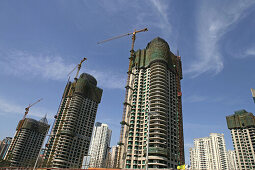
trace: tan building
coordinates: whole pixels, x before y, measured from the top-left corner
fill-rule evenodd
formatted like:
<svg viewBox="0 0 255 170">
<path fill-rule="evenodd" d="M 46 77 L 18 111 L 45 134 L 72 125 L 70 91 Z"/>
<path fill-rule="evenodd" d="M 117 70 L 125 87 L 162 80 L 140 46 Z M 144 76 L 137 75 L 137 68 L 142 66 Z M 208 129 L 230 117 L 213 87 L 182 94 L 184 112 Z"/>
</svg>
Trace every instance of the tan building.
<svg viewBox="0 0 255 170">
<path fill-rule="evenodd" d="M 209 137 L 202 138 L 198 138 L 194 139 L 194 148 L 190 148 L 190 157 L 191 169 L 194 170 L 229 170 L 228 163 L 226 148 L 225 144 L 224 135 L 222 134 L 214 133 L 210 133 Z"/>
<path fill-rule="evenodd" d="M 72 82 L 68 82 L 65 89 L 59 109 L 57 115 L 54 117 L 56 118 L 48 141 L 46 146 L 45 155 L 45 159 L 44 166 L 52 168 L 80 168 L 82 165 L 82 161 L 84 156 L 88 155 L 88 152 L 92 133 L 96 115 L 98 106 L 101 100 L 102 93 L 101 89 L 97 87 L 97 82 L 95 78 L 88 74 L 84 73 L 80 75 L 79 79 Z"/>
<path fill-rule="evenodd" d="M 148 128 L 148 120 L 149 113 L 154 114 L 155 115 L 150 117 L 150 130 L 148 160 L 149 168 L 176 168 L 178 164 L 184 164 L 183 126 L 182 117 L 182 111 L 181 90 L 180 81 L 182 78 L 182 70 L 180 57 L 173 54 L 170 50 L 168 43 L 159 37 L 154 39 L 147 45 L 146 49 L 136 51 L 132 57 L 132 52 L 131 50 L 130 64 L 130 68 L 128 72 L 128 76 L 126 88 L 126 95 L 124 105 L 123 118 L 121 124 L 122 125 L 119 144 L 120 148 L 118 158 L 118 167 L 125 168 L 144 168 L 146 164 L 146 148 Z"/>
<path fill-rule="evenodd" d="M 236 156 L 237 165 L 237 169 L 240 170 L 248 170 L 255 169 L 255 116 L 251 113 L 249 113 L 245 110 L 239 110 L 241 111 L 236 111 L 235 114 L 226 117 L 228 127 L 231 131 L 232 138 Z"/>
<path fill-rule="evenodd" d="M 117 168 L 117 163 L 118 153 L 119 145 L 115 145 L 117 146 L 112 146 L 111 151 L 111 159 L 110 157 L 111 165 L 110 163 L 111 167 L 112 168 Z"/>
<path fill-rule="evenodd" d="M 227 155 L 228 156 L 228 160 L 229 170 L 238 170 L 236 160 L 236 155 L 234 150 L 228 150 Z"/>
</svg>

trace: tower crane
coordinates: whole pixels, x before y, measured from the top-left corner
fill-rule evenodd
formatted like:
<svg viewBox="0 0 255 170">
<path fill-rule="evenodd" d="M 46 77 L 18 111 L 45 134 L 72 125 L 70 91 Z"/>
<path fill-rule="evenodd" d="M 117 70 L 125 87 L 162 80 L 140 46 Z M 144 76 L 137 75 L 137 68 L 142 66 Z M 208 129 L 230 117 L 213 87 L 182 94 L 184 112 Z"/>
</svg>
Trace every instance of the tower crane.
<svg viewBox="0 0 255 170">
<path fill-rule="evenodd" d="M 127 85 L 126 87 L 128 86 L 130 79 L 130 75 L 132 71 L 132 62 L 134 58 L 134 45 L 136 38 L 136 33 L 145 32 L 149 30 L 146 28 L 139 30 L 135 30 L 132 32 L 117 36 L 99 42 L 96 44 L 100 44 L 106 42 L 126 36 L 131 35 L 132 35 L 132 43 L 130 53 L 129 63 L 128 76 L 127 81 Z M 126 121 L 125 123 L 125 119 L 126 109 L 127 105 L 124 105 L 123 114 L 121 124 L 120 141 L 119 143 L 118 143 L 120 147 L 118 155 L 117 167 L 121 167 L 120 166 L 121 153 L 125 150 L 125 145 L 123 149 L 123 142 L 124 126 L 127 125 L 128 125 Z M 127 103 L 127 102 L 128 96 L 127 98 L 128 90 L 130 89 L 126 88 L 126 90 L 125 102 L 123 103 Z"/>
<path fill-rule="evenodd" d="M 12 140 L 10 147 L 8 148 L 10 148 L 7 154 L 6 158 L 9 159 L 11 156 L 13 149 L 14 145 L 16 142 L 17 138 L 19 135 L 19 133 L 24 123 L 26 116 L 28 113 L 30 108 L 41 101 L 42 100 L 44 99 L 42 98 L 38 100 L 32 104 L 29 104 L 29 106 L 25 108 L 25 113 L 17 128 L 17 130 L 14 137 L 13 142 Z"/>
<path fill-rule="evenodd" d="M 136 29 L 132 32 L 117 36 L 110 38 L 96 43 L 99 44 L 104 43 L 112 40 L 120 38 L 125 36 L 132 35 L 132 39 L 131 52 L 130 50 L 131 54 L 134 50 L 134 45 L 136 38 L 136 33 L 143 32 L 149 31 L 148 30 L 147 28 L 143 28 L 145 29 L 137 30 Z"/>
<path fill-rule="evenodd" d="M 29 104 L 29 106 L 25 108 L 25 113 L 22 120 L 24 120 L 29 111 L 30 108 L 34 105 L 38 103 L 42 100 L 44 99 L 42 98 L 38 100 L 32 104 Z"/>
<path fill-rule="evenodd" d="M 42 98 L 38 100 L 32 104 L 29 104 L 29 106 L 25 108 L 25 113 L 22 120 L 19 125 L 17 130 L 17 134 L 18 134 L 23 124 L 27 114 L 28 114 L 30 108 L 41 101 L 42 100 L 44 99 Z"/>
<path fill-rule="evenodd" d="M 97 43 L 98 44 L 104 43 L 112 40 L 120 38 L 125 36 L 132 35 L 132 42 L 131 49 L 130 51 L 131 55 L 129 63 L 129 71 L 131 71 L 131 66 L 134 54 L 134 45 L 136 38 L 136 33 L 145 32 L 149 30 L 147 28 L 143 28 L 145 29 L 137 30 L 136 29 L 132 32 L 117 36 L 113 37 L 109 39 L 104 40 Z"/>
<path fill-rule="evenodd" d="M 81 68 L 82 63 L 86 60 L 88 59 L 84 57 L 79 64 L 75 66 L 75 67 L 68 75 L 69 77 L 71 73 L 77 68 L 78 68 L 77 71 L 76 75 L 74 79 L 75 79 L 76 82 L 77 80 L 77 79 L 79 72 Z"/>
</svg>

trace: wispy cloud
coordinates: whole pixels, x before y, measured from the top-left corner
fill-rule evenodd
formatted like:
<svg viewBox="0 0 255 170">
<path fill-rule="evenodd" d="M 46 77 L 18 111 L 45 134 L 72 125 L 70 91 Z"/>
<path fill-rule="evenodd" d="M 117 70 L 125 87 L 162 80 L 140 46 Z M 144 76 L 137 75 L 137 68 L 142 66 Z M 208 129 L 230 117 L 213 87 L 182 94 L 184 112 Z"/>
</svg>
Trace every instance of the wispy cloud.
<svg viewBox="0 0 255 170">
<path fill-rule="evenodd" d="M 0 98 L 0 111 L 2 115 L 11 114 L 18 114 L 21 118 L 24 115 L 25 111 L 25 107 L 28 107 L 26 106 L 21 106 L 21 105 L 5 99 L 4 100 L 1 96 Z M 30 111 L 28 117 L 30 116 L 34 116 L 40 118 L 41 118 L 46 114 L 50 115 L 54 115 L 55 112 L 52 111 L 45 108 L 39 107 L 32 107 Z"/>
<path fill-rule="evenodd" d="M 89 73 L 95 77 L 98 81 L 98 85 L 106 88 L 113 89 L 124 89 L 126 80 L 127 78 L 125 74 L 122 74 L 111 71 L 102 71 L 92 70 L 88 70 L 88 74 Z"/>
<path fill-rule="evenodd" d="M 155 10 L 154 10 L 156 13 L 158 17 L 156 18 L 158 18 L 158 22 L 154 24 L 154 26 L 159 27 L 163 32 L 169 36 L 172 30 L 171 25 L 169 21 L 169 17 L 168 15 L 169 13 L 168 6 L 169 1 L 167 1 L 168 3 L 164 3 L 164 1 L 158 0 L 150 0 L 151 3 Z"/>
<path fill-rule="evenodd" d="M 50 80 L 64 81 L 68 78 L 67 76 L 70 71 L 76 66 L 72 63 L 67 63 L 61 56 L 49 55 L 44 55 L 40 54 L 36 55 L 26 52 L 22 51 L 12 51 L 4 54 L 0 54 L 2 56 L 0 59 L 0 66 L 5 74 L 17 76 L 25 78 L 30 78 L 28 79 L 39 77 L 43 79 Z M 115 72 L 110 70 L 102 70 L 87 69 L 86 72 L 90 73 L 98 80 L 98 84 L 100 87 L 114 89 L 124 89 L 125 85 L 126 75 L 124 74 L 120 74 L 119 72 Z"/>
<path fill-rule="evenodd" d="M 205 1 L 199 4 L 200 6 L 197 15 L 197 33 L 198 37 L 196 41 L 196 51 L 197 57 L 196 59 L 185 72 L 190 74 L 194 77 L 206 72 L 211 72 L 215 74 L 219 73 L 224 68 L 223 57 L 220 52 L 219 48 L 218 43 L 224 34 L 230 30 L 232 26 L 238 22 L 243 16 L 247 8 L 254 4 L 254 1 L 249 0 L 247 1 L 237 1 L 234 3 L 230 3 L 226 4 L 222 3 L 218 4 L 214 2 Z"/>
<path fill-rule="evenodd" d="M 168 37 L 171 35 L 172 31 L 172 27 L 170 21 L 170 14 L 171 10 L 169 10 L 169 0 L 158 0 L 140 1 L 136 1 L 136 3 L 131 3 L 128 1 L 122 0 L 118 0 L 120 1 L 99 1 L 99 5 L 109 14 L 116 16 L 122 15 L 123 19 L 127 20 L 128 21 L 131 17 L 132 19 L 132 25 L 135 29 L 139 29 L 144 27 L 148 27 L 149 30 L 154 29 L 156 28 L 160 30 L 164 36 Z"/>
<path fill-rule="evenodd" d="M 191 95 L 187 97 L 184 98 L 185 103 L 186 102 L 193 103 L 205 101 L 207 98 L 208 97 L 202 96 L 195 94 L 196 95 Z"/>
<path fill-rule="evenodd" d="M 67 74 L 76 66 L 73 64 L 69 64 L 65 63 L 62 57 L 58 56 L 46 55 L 38 54 L 34 55 L 27 52 L 15 50 L 7 52 L 3 54 L 0 55 L 2 55 L 0 59 L 0 65 L 3 70 L 5 73 L 17 76 L 21 76 L 29 78 L 39 77 L 44 79 L 55 80 L 60 80 L 67 79 Z"/>
<path fill-rule="evenodd" d="M 245 56 L 255 56 L 255 44 L 253 47 L 249 48 L 245 51 Z"/>
</svg>

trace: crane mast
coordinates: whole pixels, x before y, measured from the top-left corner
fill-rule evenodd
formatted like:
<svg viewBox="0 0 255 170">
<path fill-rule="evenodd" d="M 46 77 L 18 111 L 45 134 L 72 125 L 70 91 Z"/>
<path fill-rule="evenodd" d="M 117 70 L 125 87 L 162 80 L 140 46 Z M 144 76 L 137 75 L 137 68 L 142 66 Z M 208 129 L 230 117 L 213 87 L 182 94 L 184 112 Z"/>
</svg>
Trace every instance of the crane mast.
<svg viewBox="0 0 255 170">
<path fill-rule="evenodd" d="M 86 60 L 88 59 L 84 57 L 80 62 L 79 64 L 75 66 L 75 68 L 67 75 L 69 76 L 77 67 L 77 71 L 74 79 L 76 82 L 79 74 L 79 72 L 81 68 L 82 63 Z"/>
<path fill-rule="evenodd" d="M 121 126 L 120 139 L 119 144 L 118 142 L 119 148 L 117 162 L 117 167 L 121 168 L 121 158 L 122 160 L 122 164 L 124 164 L 125 154 L 126 145 L 123 142 L 123 135 L 125 130 L 125 126 L 127 126 L 127 129 L 129 129 L 129 125 L 126 121 L 126 116 L 127 110 L 130 110 L 130 106 L 128 104 L 127 106 L 128 100 L 128 93 L 130 89 L 129 87 L 130 79 L 130 75 L 132 72 L 132 66 L 133 60 L 135 56 L 134 51 L 134 46 L 136 38 L 136 34 L 141 32 L 145 32 L 149 30 L 146 28 L 143 29 L 139 30 L 134 30 L 133 32 L 124 34 L 119 36 L 118 36 L 98 42 L 98 44 L 99 44 L 116 39 L 120 38 L 125 36 L 132 35 L 132 41 L 130 53 L 129 63 L 128 76 L 127 81 L 125 98 L 123 112 L 122 121 L 120 122 Z"/>
</svg>

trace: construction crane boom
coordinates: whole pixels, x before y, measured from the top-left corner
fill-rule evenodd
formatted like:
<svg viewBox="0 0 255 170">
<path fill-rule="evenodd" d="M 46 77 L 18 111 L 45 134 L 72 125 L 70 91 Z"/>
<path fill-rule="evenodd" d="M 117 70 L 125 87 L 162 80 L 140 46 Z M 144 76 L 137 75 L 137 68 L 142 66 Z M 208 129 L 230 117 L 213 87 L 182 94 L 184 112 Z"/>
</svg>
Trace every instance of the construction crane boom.
<svg viewBox="0 0 255 170">
<path fill-rule="evenodd" d="M 23 117 L 23 121 L 24 120 L 29 111 L 29 110 L 32 106 L 36 104 L 42 100 L 44 99 L 42 98 L 38 100 L 32 104 L 29 104 L 29 106 L 25 108 L 25 113 Z"/>
<path fill-rule="evenodd" d="M 81 68 L 82 63 L 86 60 L 88 59 L 84 57 L 79 64 L 75 66 L 73 70 L 68 74 L 68 76 L 77 68 L 78 68 L 77 71 L 76 75 L 74 79 L 77 80 L 78 75 Z"/>
<path fill-rule="evenodd" d="M 134 30 L 134 32 L 127 33 L 122 35 L 116 36 L 109 39 L 104 40 L 97 43 L 98 44 L 99 44 L 109 41 L 120 38 L 125 36 L 132 35 L 133 35 L 132 38 L 132 45 L 131 50 L 134 50 L 134 44 L 135 40 L 136 36 L 135 38 L 136 33 L 143 32 L 145 32 L 149 30 L 146 28 L 143 29 L 135 31 L 137 30 Z"/>
<path fill-rule="evenodd" d="M 99 44 L 109 41 L 123 37 L 129 35 L 133 34 L 132 33 L 129 33 L 125 34 L 113 37 L 109 39 L 104 40 L 99 42 L 96 43 Z"/>
</svg>

